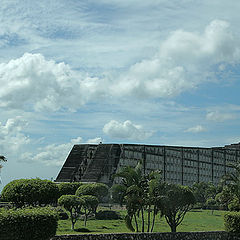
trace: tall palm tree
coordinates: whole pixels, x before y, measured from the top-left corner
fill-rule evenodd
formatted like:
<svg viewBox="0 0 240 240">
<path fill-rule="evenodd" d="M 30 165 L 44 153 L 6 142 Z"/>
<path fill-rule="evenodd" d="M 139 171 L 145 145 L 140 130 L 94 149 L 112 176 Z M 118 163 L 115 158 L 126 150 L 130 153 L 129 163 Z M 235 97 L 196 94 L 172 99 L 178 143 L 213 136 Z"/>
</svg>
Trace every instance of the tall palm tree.
<svg viewBox="0 0 240 240">
<path fill-rule="evenodd" d="M 232 191 L 236 196 L 238 199 L 240 204 L 240 163 L 235 164 L 237 165 L 231 165 L 234 167 L 235 171 L 226 175 L 224 178 L 224 179 Z"/>
<path fill-rule="evenodd" d="M 0 162 L 2 161 L 5 162 L 7 161 L 5 157 L 1 155 L 0 156 Z M 4 167 L 0 164 L 0 168 Z"/>
</svg>

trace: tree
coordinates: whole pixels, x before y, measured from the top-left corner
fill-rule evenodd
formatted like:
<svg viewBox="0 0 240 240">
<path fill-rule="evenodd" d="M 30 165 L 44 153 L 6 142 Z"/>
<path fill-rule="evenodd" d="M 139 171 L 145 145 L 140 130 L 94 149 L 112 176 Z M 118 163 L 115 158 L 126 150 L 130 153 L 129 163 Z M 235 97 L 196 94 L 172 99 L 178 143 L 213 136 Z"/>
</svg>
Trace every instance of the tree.
<svg viewBox="0 0 240 240">
<path fill-rule="evenodd" d="M 125 186 L 126 190 L 125 199 L 127 211 L 127 215 L 125 218 L 125 222 L 127 227 L 132 231 L 137 231 L 138 233 L 138 225 L 137 216 L 139 216 L 139 212 L 141 214 L 142 226 L 142 232 L 144 232 L 144 223 L 145 225 L 144 216 L 144 201 L 145 197 L 143 196 L 144 194 L 144 187 L 142 171 L 142 165 L 140 161 L 135 168 L 133 168 L 129 166 L 125 167 L 118 172 L 118 173 L 113 176 L 122 178 L 122 185 Z M 134 218 L 136 229 L 133 228 L 132 221 Z"/>
<path fill-rule="evenodd" d="M 229 188 L 232 192 L 237 198 L 240 205 L 240 162 L 231 166 L 233 167 L 235 171 L 224 176 L 224 180 L 226 181 Z"/>
<path fill-rule="evenodd" d="M 125 188 L 125 195 L 124 200 L 126 204 L 127 212 L 125 219 L 126 226 L 132 231 L 139 231 L 138 220 L 136 219 L 140 216 L 142 225 L 141 230 L 143 233 L 146 229 L 147 232 L 153 231 L 155 221 L 155 217 L 160 209 L 156 206 L 156 202 L 158 201 L 160 197 L 159 195 L 160 191 L 156 191 L 159 187 L 161 184 L 161 175 L 159 171 L 148 173 L 150 174 L 143 174 L 141 161 L 139 162 L 135 168 L 130 167 L 126 167 L 121 170 L 114 177 L 122 177 L 122 184 Z M 132 222 L 135 221 L 135 227 L 134 229 Z M 147 216 L 145 216 L 144 211 L 147 210 Z M 150 215 L 153 214 L 153 217 Z M 147 226 L 147 229 L 144 228 Z"/>
<path fill-rule="evenodd" d="M 98 198 L 99 202 L 104 201 L 102 200 L 108 196 L 108 192 L 109 190 L 107 185 L 102 183 L 91 183 L 89 184 L 84 184 L 79 187 L 76 192 L 76 194 L 77 196 L 90 195 L 94 196 Z"/>
<path fill-rule="evenodd" d="M 209 198 L 206 202 L 208 208 L 209 208 L 212 210 L 212 214 L 213 216 L 214 208 L 216 205 L 216 200 L 212 198 Z"/>
<path fill-rule="evenodd" d="M 126 194 L 127 187 L 123 185 L 119 184 L 115 184 L 115 186 L 114 184 L 110 190 L 111 194 L 111 199 L 113 203 L 118 203 L 121 207 L 124 203 L 124 197 Z"/>
<path fill-rule="evenodd" d="M 215 198 L 217 192 L 217 188 L 211 183 L 210 182 L 208 183 L 204 182 L 200 182 L 198 183 L 194 183 L 192 187 L 191 188 L 195 197 L 197 203 L 200 203 L 202 207 L 206 204 L 207 199 L 211 198 Z"/>
<path fill-rule="evenodd" d="M 95 214 L 98 206 L 99 202 L 97 198 L 97 197 L 90 195 L 82 195 L 81 198 L 83 200 L 83 204 L 84 214 L 85 215 L 84 220 L 84 224 L 85 228 L 87 224 L 87 219 L 90 214 L 93 213 Z"/>
<path fill-rule="evenodd" d="M 234 194 L 229 187 L 230 186 L 224 186 L 221 192 L 216 195 L 215 199 L 217 203 L 222 209 L 226 209 L 226 211 L 229 205 L 235 197 Z"/>
<path fill-rule="evenodd" d="M 0 155 L 0 162 L 6 162 L 7 160 L 4 156 Z M 3 167 L 1 163 L 0 165 L 0 169 Z"/>
<path fill-rule="evenodd" d="M 186 213 L 190 210 L 195 202 L 195 198 L 192 192 L 189 187 L 173 184 L 165 184 L 164 188 L 165 191 L 164 196 L 159 202 L 159 208 L 162 212 L 163 216 L 164 215 L 167 222 L 170 227 L 172 232 L 176 232 L 177 226 L 180 225 L 184 218 Z"/>
<path fill-rule="evenodd" d="M 62 205 L 66 210 L 70 212 L 71 221 L 72 225 L 72 230 L 74 230 L 74 226 L 77 220 L 78 216 L 78 214 L 81 208 L 84 204 L 85 203 L 83 199 L 74 195 L 63 195 L 58 199 L 58 203 L 61 207 Z"/>
</svg>

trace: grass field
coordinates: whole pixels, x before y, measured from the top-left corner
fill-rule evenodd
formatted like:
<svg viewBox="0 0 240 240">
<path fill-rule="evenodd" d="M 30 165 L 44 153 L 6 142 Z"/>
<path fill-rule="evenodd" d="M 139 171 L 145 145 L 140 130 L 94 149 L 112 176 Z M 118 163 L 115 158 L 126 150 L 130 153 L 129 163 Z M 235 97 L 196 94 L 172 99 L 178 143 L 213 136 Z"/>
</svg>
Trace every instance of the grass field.
<svg viewBox="0 0 240 240">
<path fill-rule="evenodd" d="M 186 215 L 181 225 L 176 230 L 180 232 L 201 231 L 219 231 L 224 230 L 223 221 L 223 217 L 226 212 L 224 211 L 214 211 L 213 213 L 209 210 L 192 210 Z M 90 231 L 90 233 L 115 233 L 130 232 L 125 225 L 124 220 L 89 220 L 87 223 L 87 227 Z M 57 232 L 58 235 L 69 234 L 81 234 L 71 230 L 71 224 L 70 220 L 60 220 Z M 164 218 L 158 218 L 155 225 L 154 232 L 169 232 L 170 229 L 166 222 Z M 82 228 L 84 227 L 84 222 L 79 219 L 75 226 L 75 229 Z M 121 215 L 124 216 L 125 212 L 120 210 Z"/>
</svg>

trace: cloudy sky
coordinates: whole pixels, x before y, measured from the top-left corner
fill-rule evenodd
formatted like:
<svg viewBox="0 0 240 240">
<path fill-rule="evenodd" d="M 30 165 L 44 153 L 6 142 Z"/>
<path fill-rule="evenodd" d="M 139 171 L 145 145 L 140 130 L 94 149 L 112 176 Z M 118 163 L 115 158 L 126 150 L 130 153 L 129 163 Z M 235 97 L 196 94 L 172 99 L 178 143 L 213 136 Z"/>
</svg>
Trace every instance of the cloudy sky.
<svg viewBox="0 0 240 240">
<path fill-rule="evenodd" d="M 44 0 L 34 1 L 1 0 L 0 11 L 0 154 L 7 157 L 8 161 L 2 170 L 2 184 L 0 188 L 13 179 L 37 177 L 49 179 L 55 179 L 66 157 L 74 144 L 87 142 L 96 143 L 100 141 L 107 143 L 137 143 L 207 147 L 220 146 L 240 141 L 240 103 L 239 96 L 240 36 L 239 21 L 240 1 L 232 0 L 147 0 Z"/>
</svg>

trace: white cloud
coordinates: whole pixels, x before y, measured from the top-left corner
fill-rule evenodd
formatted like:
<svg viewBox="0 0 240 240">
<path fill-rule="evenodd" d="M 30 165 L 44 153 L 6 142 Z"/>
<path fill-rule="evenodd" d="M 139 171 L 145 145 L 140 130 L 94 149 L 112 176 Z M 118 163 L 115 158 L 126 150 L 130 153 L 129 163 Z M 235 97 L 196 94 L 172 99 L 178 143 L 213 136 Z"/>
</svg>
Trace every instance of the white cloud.
<svg viewBox="0 0 240 240">
<path fill-rule="evenodd" d="M 100 144 L 98 143 L 103 142 L 103 139 L 101 137 L 97 137 L 93 139 L 89 139 L 87 142 L 87 143 L 92 144 Z"/>
<path fill-rule="evenodd" d="M 207 129 L 204 127 L 200 125 L 198 125 L 187 129 L 187 130 L 184 131 L 186 132 L 197 133 L 201 132 L 205 132 Z"/>
<path fill-rule="evenodd" d="M 35 54 L 25 53 L 22 57 L 8 62 L 0 64 L 0 82 L 1 86 L 0 93 L 0 107 L 21 108 L 28 108 L 32 106 L 37 110 L 47 109 L 52 110 L 57 110 L 61 108 L 75 109 L 81 106 L 92 98 L 98 98 L 101 94 L 102 88 L 99 84 L 99 79 L 90 77 L 87 75 L 81 75 L 71 70 L 69 66 L 64 63 L 57 63 L 51 60 L 46 60 L 42 54 Z"/>
<path fill-rule="evenodd" d="M 210 23 L 202 34 L 195 32 L 189 32 L 182 30 L 173 31 L 166 40 L 159 44 L 159 51 L 152 59 L 145 59 L 131 66 L 127 72 L 121 74 L 117 77 L 107 73 L 104 78 L 91 77 L 86 73 L 79 71 L 73 71 L 68 65 L 63 62 L 57 63 L 52 60 L 47 60 L 43 55 L 26 53 L 22 57 L 0 64 L 0 82 L 1 86 L 0 93 L 0 107 L 25 109 L 29 109 L 33 108 L 39 111 L 47 109 L 56 111 L 62 108 L 73 110 L 80 108 L 84 104 L 90 101 L 96 101 L 104 97 L 114 97 L 131 96 L 141 98 L 147 97 L 152 98 L 164 98 L 173 97 L 178 95 L 185 91 L 196 88 L 200 83 L 214 79 L 216 77 L 212 72 L 212 68 L 218 64 L 221 70 L 223 65 L 226 66 L 233 63 L 239 59 L 239 47 L 235 36 L 231 33 L 229 24 L 225 21 L 215 20 Z"/>
<path fill-rule="evenodd" d="M 215 111 L 210 111 L 212 112 L 208 112 L 206 116 L 206 119 L 211 121 L 220 122 L 226 121 L 228 120 L 232 120 L 236 118 L 236 115 L 234 113 L 230 113 Z"/>
<path fill-rule="evenodd" d="M 157 98 L 162 97 L 173 97 L 183 92 L 197 87 L 200 83 L 211 80 L 215 80 L 216 77 L 213 73 L 213 69 L 215 65 L 231 64 L 240 58 L 239 44 L 235 36 L 231 33 L 229 24 L 227 22 L 219 20 L 214 20 L 206 27 L 204 32 L 201 34 L 197 32 L 189 32 L 182 30 L 173 31 L 168 38 L 160 44 L 159 53 L 155 55 L 152 59 L 146 59 L 133 65 L 126 74 L 122 75 L 117 84 L 111 87 L 115 95 L 125 95 L 141 97 L 153 97 Z"/>
<path fill-rule="evenodd" d="M 125 139 L 136 140 L 143 140 L 151 136 L 153 134 L 150 132 L 145 131 L 141 125 L 137 125 L 132 123 L 131 121 L 127 120 L 126 121 L 122 123 L 114 120 L 112 120 L 106 124 L 105 125 L 103 128 L 103 132 L 113 138 Z"/>
<path fill-rule="evenodd" d="M 0 155 L 3 154 L 7 154 L 11 153 L 20 149 L 20 147 L 30 142 L 30 139 L 22 132 L 25 127 L 26 127 L 27 123 L 21 116 L 16 116 L 18 117 L 8 119 L 5 124 L 5 125 L 0 122 Z"/>
<path fill-rule="evenodd" d="M 75 139 L 71 139 L 70 142 L 61 144 L 50 144 L 46 146 L 38 148 L 36 152 L 25 152 L 25 153 L 21 155 L 21 161 L 32 163 L 36 162 L 49 166 L 60 166 L 63 164 L 72 148 L 74 144 L 81 144 L 83 143 L 83 139 L 82 137 L 78 137 Z M 90 143 L 99 143 L 98 141 L 102 139 L 100 138 L 97 138 L 93 139 L 89 139 L 85 142 Z"/>
</svg>

